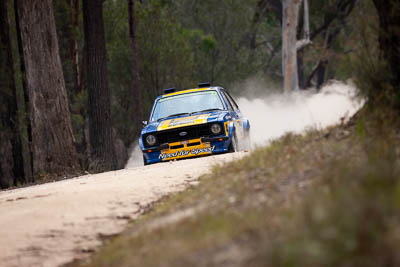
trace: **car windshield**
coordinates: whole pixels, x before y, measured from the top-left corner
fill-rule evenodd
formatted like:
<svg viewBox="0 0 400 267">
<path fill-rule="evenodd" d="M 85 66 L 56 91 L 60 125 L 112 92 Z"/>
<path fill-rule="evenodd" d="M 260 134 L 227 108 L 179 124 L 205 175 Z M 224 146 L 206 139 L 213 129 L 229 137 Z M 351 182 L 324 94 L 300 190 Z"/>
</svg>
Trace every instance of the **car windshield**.
<svg viewBox="0 0 400 267">
<path fill-rule="evenodd" d="M 165 118 L 170 117 L 182 115 L 189 115 L 193 113 L 205 111 L 221 110 L 225 109 L 219 95 L 216 90 L 208 90 L 206 91 L 202 91 L 189 93 L 162 98 L 157 102 L 152 116 L 151 121 L 154 121 Z"/>
</svg>

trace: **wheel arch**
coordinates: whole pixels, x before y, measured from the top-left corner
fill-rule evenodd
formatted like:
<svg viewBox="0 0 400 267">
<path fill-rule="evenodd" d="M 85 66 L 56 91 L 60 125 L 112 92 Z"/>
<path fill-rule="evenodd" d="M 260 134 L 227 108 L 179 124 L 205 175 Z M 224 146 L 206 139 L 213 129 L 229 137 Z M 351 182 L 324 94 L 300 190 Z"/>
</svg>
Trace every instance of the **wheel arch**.
<svg viewBox="0 0 400 267">
<path fill-rule="evenodd" d="M 250 123 L 248 119 L 243 119 L 243 126 L 244 130 L 249 131 L 250 129 Z"/>
</svg>

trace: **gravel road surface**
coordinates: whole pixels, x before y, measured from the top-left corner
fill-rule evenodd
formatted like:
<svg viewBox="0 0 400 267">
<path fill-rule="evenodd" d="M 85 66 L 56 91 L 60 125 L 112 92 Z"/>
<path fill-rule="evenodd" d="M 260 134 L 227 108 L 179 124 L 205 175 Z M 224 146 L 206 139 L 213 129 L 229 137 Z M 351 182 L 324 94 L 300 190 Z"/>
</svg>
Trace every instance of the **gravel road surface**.
<svg viewBox="0 0 400 267">
<path fill-rule="evenodd" d="M 68 180 L 23 188 L 14 190 L 0 192 L 0 265 L 4 267 L 39 266 L 50 267 L 63 265 L 75 259 L 82 258 L 88 255 L 101 245 L 104 238 L 121 232 L 131 219 L 137 218 L 150 205 L 164 196 L 175 192 L 184 190 L 189 184 L 196 184 L 199 176 L 208 172 L 214 164 L 242 157 L 245 153 L 235 153 L 159 164 L 93 175 L 88 175 Z"/>
</svg>

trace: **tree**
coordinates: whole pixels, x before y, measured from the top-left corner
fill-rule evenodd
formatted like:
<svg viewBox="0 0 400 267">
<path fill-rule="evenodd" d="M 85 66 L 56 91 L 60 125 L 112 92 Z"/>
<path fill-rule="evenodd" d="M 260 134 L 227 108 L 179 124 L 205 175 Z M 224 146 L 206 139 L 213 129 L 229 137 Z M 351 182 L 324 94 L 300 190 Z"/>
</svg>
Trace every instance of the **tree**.
<svg viewBox="0 0 400 267">
<path fill-rule="evenodd" d="M 400 95 L 400 26 L 400 0 L 373 0 L 375 6 L 378 12 L 379 20 L 379 43 L 383 58 L 387 61 L 391 69 L 392 75 L 392 79 L 391 83 L 397 90 L 397 94 Z"/>
<path fill-rule="evenodd" d="M 76 96 L 79 91 L 81 81 L 80 77 L 79 62 L 79 50 L 78 43 L 80 34 L 79 33 L 79 17 L 80 13 L 79 8 L 79 0 L 53 0 L 53 7 L 55 16 L 56 26 L 60 52 L 59 52 L 63 68 L 67 92 L 70 102 L 70 107 L 74 104 Z"/>
<path fill-rule="evenodd" d="M 302 1 L 304 4 L 304 16 L 299 16 L 297 23 L 297 40 L 304 39 L 296 43 L 297 49 L 298 82 L 299 87 L 303 89 L 312 86 L 311 82 L 317 75 L 317 88 L 324 84 L 326 68 L 330 62 L 329 56 L 341 54 L 341 51 L 336 51 L 332 54 L 332 49 L 338 50 L 338 46 L 336 42 L 341 31 L 346 30 L 348 31 L 353 29 L 352 25 L 346 25 L 346 19 L 351 13 L 358 0 L 334 0 L 330 1 L 315 1 L 308 12 L 308 1 Z M 244 39 L 248 41 L 250 50 L 249 63 L 254 60 L 254 50 L 265 44 L 270 52 L 267 60 L 264 60 L 269 67 L 275 53 L 279 52 L 282 43 L 275 43 L 270 41 L 267 34 L 258 30 L 261 25 L 269 25 L 268 32 L 271 33 L 274 27 L 271 21 L 271 15 L 282 22 L 282 0 L 258 0 L 249 30 Z M 304 49 L 313 41 L 313 49 Z M 265 74 L 271 74 L 268 70 L 272 68 L 266 67 Z M 309 25 L 308 19 L 312 17 L 312 23 Z M 292 1 L 287 1 L 287 4 L 293 4 Z M 317 62 L 313 61 L 313 57 L 317 59 Z M 311 74 L 305 73 L 308 69 Z M 319 54 L 316 57 L 315 53 Z"/>
<path fill-rule="evenodd" d="M 81 80 L 79 66 L 79 58 L 78 43 L 76 33 L 78 31 L 79 23 L 79 0 L 67 0 L 70 11 L 71 36 L 70 37 L 70 54 L 72 61 L 72 67 L 73 81 L 75 92 L 76 93 L 80 92 L 81 86 Z"/>
<path fill-rule="evenodd" d="M 304 0 L 304 25 L 305 29 L 304 33 L 305 37 L 303 40 L 297 41 L 297 29 L 299 17 L 299 11 L 303 0 L 285 0 L 283 1 L 282 46 L 282 65 L 284 80 L 284 92 L 289 92 L 298 90 L 299 86 L 297 60 L 297 51 L 307 46 L 310 42 L 308 11 L 308 0 Z"/>
<path fill-rule="evenodd" d="M 258 45 L 256 41 L 260 25 L 263 21 L 264 24 L 266 18 L 269 13 L 273 13 L 279 21 L 282 26 L 282 5 L 281 0 L 258 0 L 255 9 L 254 14 L 252 18 L 250 28 L 249 26 L 249 31 L 244 37 L 244 41 L 248 41 L 249 47 L 249 52 L 248 63 L 250 64 L 254 61 L 255 55 L 255 51 Z"/>
<path fill-rule="evenodd" d="M 61 65 L 53 9 L 51 0 L 34 0 L 30 1 L 17 2 L 17 10 L 23 56 L 24 62 L 26 82 L 30 102 L 29 111 L 32 130 L 32 151 L 33 171 L 34 175 L 43 174 L 57 174 L 76 171 L 78 167 L 77 157 L 75 148 L 64 78 Z"/>
<path fill-rule="evenodd" d="M 0 162 L 0 188 L 4 188 L 21 183 L 25 182 L 24 162 L 19 124 L 16 89 L 14 76 L 14 72 L 12 48 L 10 40 L 7 1 L 1 1 L 0 4 L 0 151 L 1 155 Z"/>
<path fill-rule="evenodd" d="M 336 0 L 335 2 L 331 3 L 324 4 L 323 12 L 319 6 L 316 12 L 323 15 L 322 23 L 315 28 L 310 34 L 311 41 L 314 41 L 321 33 L 323 36 L 322 41 L 323 39 L 322 49 L 321 53 L 317 61 L 307 79 L 305 83 L 305 87 L 311 87 L 311 82 L 315 75 L 317 76 L 316 88 L 320 89 L 325 81 L 325 77 L 326 69 L 329 63 L 329 59 L 326 55 L 329 49 L 331 49 L 333 43 L 342 30 L 346 27 L 346 20 L 353 10 L 358 0 Z M 300 69 L 299 73 L 303 71 Z"/>
<path fill-rule="evenodd" d="M 131 48 L 132 56 L 131 54 L 132 70 L 132 92 L 131 96 L 132 100 L 129 109 L 135 124 L 135 132 L 132 137 L 134 138 L 138 135 L 141 128 L 141 119 L 142 121 L 144 116 L 143 114 L 142 95 L 140 83 L 140 74 L 138 52 L 138 44 L 136 34 L 136 21 L 137 23 L 136 14 L 136 5 L 135 0 L 128 0 L 129 26 L 129 33 L 131 44 Z"/>
<path fill-rule="evenodd" d="M 111 110 L 111 100 L 110 91 L 108 85 L 106 52 L 102 0 L 83 0 L 84 33 L 85 35 L 85 49 L 87 60 L 86 68 L 89 109 L 88 108 L 89 120 L 89 138 L 92 164 L 96 164 L 95 168 L 100 171 L 112 170 L 116 168 L 116 162 L 112 131 Z"/>
<path fill-rule="evenodd" d="M 29 96 L 26 79 L 25 70 L 23 51 L 20 26 L 18 11 L 19 0 L 14 0 L 14 9 L 15 27 L 17 38 L 18 53 L 19 63 L 19 70 L 21 74 L 22 86 L 23 91 L 24 105 L 25 117 L 24 115 L 23 121 L 26 125 L 27 135 L 27 148 L 29 156 L 28 156 L 26 161 L 27 163 L 25 176 L 29 182 L 33 182 L 35 178 L 34 179 L 33 172 L 33 167 L 32 136 L 32 127 L 30 117 L 30 108 Z"/>
</svg>

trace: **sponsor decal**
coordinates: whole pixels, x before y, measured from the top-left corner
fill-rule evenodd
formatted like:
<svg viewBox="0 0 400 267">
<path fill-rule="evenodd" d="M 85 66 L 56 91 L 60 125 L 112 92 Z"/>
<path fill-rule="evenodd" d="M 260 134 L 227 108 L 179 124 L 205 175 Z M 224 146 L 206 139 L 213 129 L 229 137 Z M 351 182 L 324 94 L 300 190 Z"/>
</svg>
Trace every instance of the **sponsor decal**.
<svg viewBox="0 0 400 267">
<path fill-rule="evenodd" d="M 206 123 L 208 118 L 211 114 L 204 114 L 202 115 L 193 116 L 187 117 L 174 119 L 168 120 L 161 122 L 159 126 L 157 128 L 158 131 L 175 128 L 193 125 L 201 124 Z"/>
<path fill-rule="evenodd" d="M 166 97 L 177 95 L 185 94 L 195 92 L 208 90 L 211 88 L 198 88 L 196 89 L 192 89 L 176 92 L 168 94 L 166 94 L 162 96 L 163 98 Z"/>
<path fill-rule="evenodd" d="M 170 127 L 174 127 L 183 125 L 187 124 L 191 124 L 195 123 L 195 121 L 200 117 L 198 116 L 194 116 L 196 117 L 191 117 L 184 119 L 175 119 L 170 121 L 169 126 Z"/>
<path fill-rule="evenodd" d="M 173 158 L 183 157 L 194 156 L 207 153 L 208 154 L 212 153 L 215 149 L 215 146 L 211 146 L 213 147 L 199 148 L 195 148 L 188 150 L 183 150 L 177 151 L 170 153 L 161 152 L 160 156 L 159 154 L 159 159 L 166 160 Z"/>
</svg>

